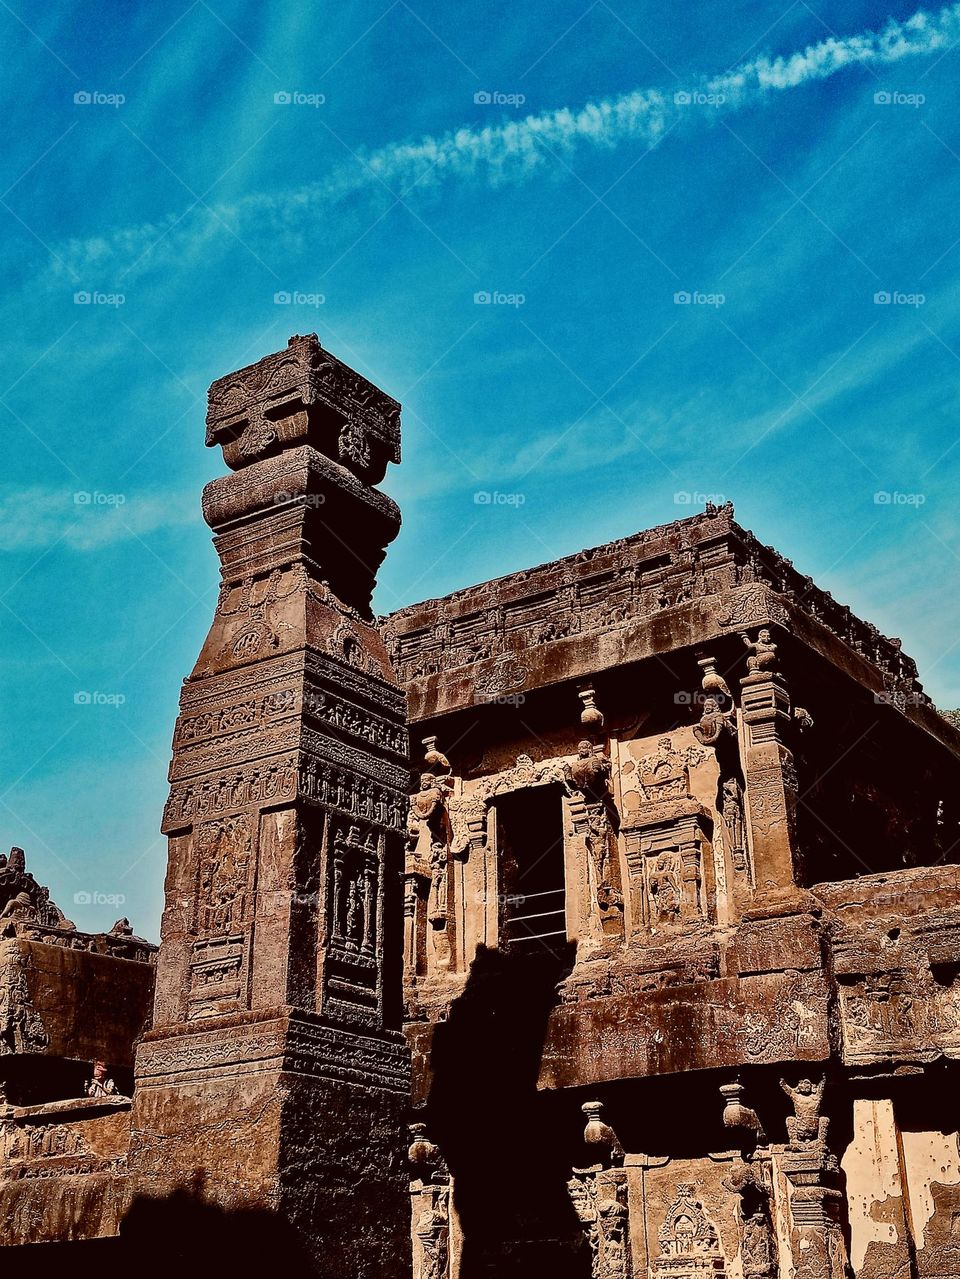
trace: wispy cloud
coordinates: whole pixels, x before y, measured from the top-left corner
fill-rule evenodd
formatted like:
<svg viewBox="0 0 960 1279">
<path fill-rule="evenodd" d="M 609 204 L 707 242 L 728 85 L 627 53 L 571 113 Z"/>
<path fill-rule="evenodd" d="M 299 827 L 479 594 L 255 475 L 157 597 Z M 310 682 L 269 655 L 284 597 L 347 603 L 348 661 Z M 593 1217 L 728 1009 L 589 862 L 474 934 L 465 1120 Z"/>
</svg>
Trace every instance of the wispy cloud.
<svg viewBox="0 0 960 1279">
<path fill-rule="evenodd" d="M 366 189 L 405 191 L 419 183 L 438 183 L 451 178 L 495 185 L 522 180 L 558 153 L 568 157 L 580 148 L 614 148 L 634 141 L 653 147 L 673 128 L 709 124 L 719 113 L 740 110 L 761 103 L 775 93 L 825 79 L 852 68 L 882 68 L 947 49 L 960 39 L 960 3 L 933 12 L 921 10 L 905 21 L 891 20 L 881 29 L 825 40 L 788 55 L 755 58 L 719 75 L 706 74 L 680 90 L 640 89 L 576 107 L 564 107 L 481 129 L 470 126 L 362 152 L 323 182 L 291 191 L 252 195 L 231 204 L 193 208 L 162 223 L 115 229 L 102 236 L 72 241 L 58 251 L 71 271 L 80 274 L 107 261 L 125 266 L 131 274 L 199 248 L 209 251 L 211 238 L 226 224 L 243 237 L 303 230 L 310 216 Z"/>
<path fill-rule="evenodd" d="M 110 493 L 93 490 L 74 491 L 65 489 L 36 486 L 32 488 L 0 492 L 0 553 L 42 551 L 58 543 L 80 552 L 97 550 L 107 545 L 142 537 L 160 530 L 196 522 L 196 494 L 156 495 Z"/>
</svg>

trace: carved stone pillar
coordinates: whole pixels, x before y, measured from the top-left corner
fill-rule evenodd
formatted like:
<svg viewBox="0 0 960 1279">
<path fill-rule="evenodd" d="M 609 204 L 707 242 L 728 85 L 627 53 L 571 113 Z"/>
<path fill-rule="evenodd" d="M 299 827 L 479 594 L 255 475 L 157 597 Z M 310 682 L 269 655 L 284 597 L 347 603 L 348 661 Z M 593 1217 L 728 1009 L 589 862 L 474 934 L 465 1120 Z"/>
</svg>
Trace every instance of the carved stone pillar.
<svg viewBox="0 0 960 1279">
<path fill-rule="evenodd" d="M 222 585 L 213 625 L 181 697 L 163 828 L 170 843 L 153 1029 L 138 1048 L 130 1166 L 138 1195 L 163 1206 L 177 1190 L 233 1212 L 262 1211 L 327 1279 L 392 1279 L 410 1272 L 401 1122 L 408 1089 L 408 1055 L 399 1029 L 402 824 L 408 786 L 405 705 L 368 607 L 376 570 L 400 523 L 395 504 L 372 487 L 399 453 L 399 405 L 327 353 L 314 336 L 292 339 L 287 349 L 212 384 L 206 442 L 221 445 L 231 473 L 206 486 L 203 509 L 221 561 Z"/>
<path fill-rule="evenodd" d="M 426 960 L 426 906 L 430 883 L 430 877 L 413 858 L 408 857 L 404 878 L 404 976 L 407 983 L 423 973 Z"/>
<path fill-rule="evenodd" d="M 411 1142 L 408 1152 L 411 1175 L 410 1189 L 411 1209 L 411 1245 L 414 1279 L 445 1279 L 455 1269 L 451 1265 L 451 1185 L 448 1171 L 437 1146 L 430 1141 L 424 1123 L 410 1125 Z"/>
<path fill-rule="evenodd" d="M 844 1279 L 847 1273 L 846 1254 L 838 1218 L 842 1195 L 839 1189 L 823 1184 L 824 1170 L 816 1155 L 791 1152 L 783 1156 L 781 1166 L 791 1185 L 789 1200 L 791 1228 L 790 1239 L 794 1279 Z"/>
<path fill-rule="evenodd" d="M 754 668 L 741 681 L 741 716 L 744 727 L 744 767 L 747 811 L 750 830 L 756 896 L 760 898 L 775 896 L 796 888 L 797 856 L 795 813 L 797 798 L 797 779 L 793 756 L 785 741 L 791 721 L 789 693 L 783 676 L 768 667 Z M 748 660 L 755 663 L 760 659 L 755 657 Z"/>
<path fill-rule="evenodd" d="M 584 1134 L 585 1145 L 599 1160 L 588 1168 L 574 1169 L 568 1184 L 568 1192 L 590 1248 L 592 1279 L 630 1279 L 633 1274 L 629 1220 L 627 1175 L 622 1166 L 624 1153 L 614 1131 L 602 1118 L 603 1105 L 598 1102 L 588 1102 L 581 1107 L 587 1118 Z"/>
</svg>

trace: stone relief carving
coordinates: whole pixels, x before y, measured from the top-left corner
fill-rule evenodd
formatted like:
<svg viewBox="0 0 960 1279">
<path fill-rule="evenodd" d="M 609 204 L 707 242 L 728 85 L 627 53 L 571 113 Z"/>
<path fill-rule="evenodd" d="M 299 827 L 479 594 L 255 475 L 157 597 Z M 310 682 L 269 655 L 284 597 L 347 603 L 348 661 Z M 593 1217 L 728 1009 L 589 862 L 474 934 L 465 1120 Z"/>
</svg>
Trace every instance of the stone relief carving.
<svg viewBox="0 0 960 1279">
<path fill-rule="evenodd" d="M 285 569 L 275 568 L 264 574 L 249 576 L 239 583 L 225 581 L 222 585 L 216 611 L 220 616 L 242 618 L 243 626 L 229 638 L 217 656 L 221 662 L 230 657 L 248 660 L 280 646 L 283 633 L 291 628 L 282 620 L 272 621 L 271 611 L 276 604 L 304 588 L 305 576 L 301 565 L 288 565 Z"/>
<path fill-rule="evenodd" d="M 721 782 L 721 813 L 729 844 L 734 871 L 746 872 L 748 868 L 747 863 L 743 789 L 736 777 L 728 777 Z"/>
<path fill-rule="evenodd" d="M 747 1164 L 737 1163 L 730 1177 L 724 1180 L 724 1187 L 737 1196 L 737 1221 L 740 1247 L 739 1256 L 744 1279 L 772 1279 L 777 1273 L 777 1255 L 775 1235 L 773 1230 L 769 1190 Z"/>
<path fill-rule="evenodd" d="M 652 1275 L 675 1279 L 700 1279 L 708 1275 L 716 1279 L 722 1279 L 725 1273 L 725 1260 L 717 1230 L 706 1214 L 692 1184 L 680 1183 L 677 1187 L 677 1193 L 658 1232 L 659 1255 L 652 1264 Z"/>
<path fill-rule="evenodd" d="M 502 660 L 490 671 L 478 678 L 475 683 L 474 690 L 477 697 L 492 699 L 517 691 L 523 687 L 528 673 L 527 669 L 515 656 L 508 656 Z"/>
<path fill-rule="evenodd" d="M 372 958 L 379 954 L 377 929 L 378 871 L 378 845 L 376 836 L 369 830 L 365 836 L 357 825 L 346 828 L 335 827 L 332 840 L 333 854 L 333 877 L 331 923 L 331 945 L 335 948 Z"/>
<path fill-rule="evenodd" d="M 413 872 L 429 875 L 431 885 L 428 912 L 429 921 L 436 927 L 442 926 L 447 922 L 448 906 L 447 872 L 451 843 L 451 831 L 447 800 L 452 786 L 448 778 L 436 778 L 433 773 L 422 773 L 420 781 L 420 789 L 411 796 L 408 823 L 408 838 Z"/>
<path fill-rule="evenodd" d="M 246 918 L 248 877 L 251 852 L 250 818 L 244 814 L 204 822 L 198 827 L 196 837 L 200 866 L 199 894 L 197 916 L 199 936 L 214 936 L 224 934 L 240 925 Z"/>
<path fill-rule="evenodd" d="M 769 589 L 759 583 L 747 585 L 724 596 L 723 600 L 715 610 L 715 617 L 719 624 L 725 628 L 736 630 L 764 621 L 787 623 L 788 619 L 786 612 L 777 600 L 770 596 Z"/>
<path fill-rule="evenodd" d="M 51 900 L 49 890 L 46 886 L 40 885 L 27 869 L 24 849 L 13 847 L 8 855 L 0 854 L 0 925 L 7 931 L 6 924 L 34 924 L 47 929 L 75 930 L 75 924 L 67 919 L 56 903 Z"/>
<path fill-rule="evenodd" d="M 706 756 L 699 748 L 693 747 L 678 750 L 669 736 L 659 738 L 656 750 L 642 757 L 638 765 L 638 776 L 643 800 L 649 805 L 662 805 L 691 798 L 689 783 L 689 768 L 703 762 Z"/>
<path fill-rule="evenodd" d="M 612 1127 L 602 1119 L 603 1105 L 599 1102 L 587 1102 L 581 1107 L 587 1119 L 583 1136 L 585 1147 L 598 1161 L 590 1168 L 574 1169 L 567 1183 L 567 1190 L 590 1250 L 592 1279 L 628 1279 L 631 1274 L 629 1216 L 626 1175 L 622 1169 L 624 1151 Z"/>
<path fill-rule="evenodd" d="M 416 1230 L 420 1246 L 420 1265 L 417 1279 L 445 1279 L 448 1274 L 449 1250 L 449 1189 L 444 1186 L 432 1187 L 422 1195 L 421 1215 Z"/>
<path fill-rule="evenodd" d="M 486 659 L 501 649 L 509 633 L 512 647 L 521 642 L 527 650 L 578 633 L 606 630 L 647 617 L 658 610 L 697 599 L 703 612 L 725 629 L 740 631 L 752 626 L 787 625 L 788 615 L 777 595 L 798 604 L 908 692 L 925 702 L 929 700 L 916 682 L 916 666 L 900 652 L 899 641 L 888 639 L 821 590 L 772 549 L 761 545 L 733 523 L 733 512 L 722 507 L 685 521 L 652 529 L 591 552 L 512 575 L 495 585 L 520 624 L 507 630 L 503 608 L 489 608 L 488 586 L 456 593 L 437 607 L 413 606 L 390 616 L 391 654 L 404 681 Z M 473 607 L 481 620 L 467 635 L 456 634 L 457 609 Z M 697 530 L 713 526 L 730 540 L 706 550 L 697 539 Z M 745 539 L 752 552 L 742 564 L 733 545 Z M 441 608 L 452 612 L 454 630 L 439 614 Z"/>
<path fill-rule="evenodd" d="M 606 755 L 597 752 L 586 738 L 578 744 L 577 755 L 573 761 L 563 765 L 563 774 L 568 793 L 580 799 L 585 816 L 587 850 L 590 854 L 594 895 L 599 900 L 603 893 L 609 894 L 611 887 L 609 873 L 613 835 L 618 823 L 610 781 L 611 773 L 611 761 Z"/>
</svg>

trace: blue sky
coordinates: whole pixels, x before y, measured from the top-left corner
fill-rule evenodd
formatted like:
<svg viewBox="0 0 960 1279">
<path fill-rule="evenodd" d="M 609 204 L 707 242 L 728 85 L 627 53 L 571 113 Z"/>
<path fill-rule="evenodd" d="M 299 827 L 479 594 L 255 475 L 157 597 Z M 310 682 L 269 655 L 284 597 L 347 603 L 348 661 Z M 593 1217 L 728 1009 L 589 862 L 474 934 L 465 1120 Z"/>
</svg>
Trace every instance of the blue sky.
<svg viewBox="0 0 960 1279">
<path fill-rule="evenodd" d="M 104 928 L 126 913 L 140 933 L 157 936 L 165 859 L 158 828 L 179 688 L 204 638 L 216 596 L 216 563 L 199 510 L 200 489 L 223 465 L 203 444 L 204 391 L 213 378 L 309 332 L 404 403 L 404 462 L 384 484 L 404 509 L 405 525 L 386 562 L 375 602 L 381 612 L 691 513 L 706 496 L 735 500 L 738 518 L 886 633 L 900 635 L 939 705 L 960 706 L 956 499 L 960 453 L 960 112 L 960 11 L 897 4 L 694 0 L 683 7 L 610 0 L 518 4 L 237 2 L 34 6 L 0 3 L 7 144 L 0 162 L 4 275 L 0 407 L 7 446 L 0 488 L 0 652 L 2 660 L 0 839 L 26 847 L 29 865 L 81 927 Z"/>
</svg>

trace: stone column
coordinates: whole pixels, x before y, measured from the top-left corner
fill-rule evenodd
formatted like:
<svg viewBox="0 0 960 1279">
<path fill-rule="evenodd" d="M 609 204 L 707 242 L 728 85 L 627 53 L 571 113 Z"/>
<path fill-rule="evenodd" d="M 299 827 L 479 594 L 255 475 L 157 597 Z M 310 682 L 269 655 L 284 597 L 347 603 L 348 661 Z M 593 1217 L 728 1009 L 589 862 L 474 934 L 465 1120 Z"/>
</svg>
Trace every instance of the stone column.
<svg viewBox="0 0 960 1279">
<path fill-rule="evenodd" d="M 131 1168 L 137 1197 L 150 1202 L 157 1222 L 186 1196 L 228 1214 L 262 1213 L 265 1248 L 290 1243 L 324 1279 L 394 1279 L 410 1272 L 403 1120 L 408 1090 L 408 1056 L 400 1030 L 403 840 L 408 775 L 404 701 L 369 610 L 375 573 L 400 523 L 396 506 L 373 487 L 399 455 L 399 405 L 325 351 L 312 336 L 291 339 L 287 349 L 215 382 L 210 389 L 207 444 L 220 445 L 231 473 L 206 486 L 203 507 L 221 563 L 222 585 L 213 624 L 181 697 L 164 819 L 169 855 L 154 1021 L 137 1054 Z"/>
<path fill-rule="evenodd" d="M 908 1206 L 900 1139 L 892 1100 L 858 1098 L 853 1100 L 853 1139 L 843 1158 L 850 1229 L 851 1264 L 855 1273 L 886 1279 L 911 1274 L 911 1243 Z"/>
<path fill-rule="evenodd" d="M 780 1157 L 780 1167 L 789 1184 L 790 1247 L 793 1265 L 792 1272 L 793 1279 L 844 1279 L 848 1272 L 846 1252 L 839 1223 L 839 1212 L 842 1198 L 841 1191 L 833 1185 L 836 1169 L 835 1160 L 819 1142 L 809 1142 L 784 1150 Z"/>
<path fill-rule="evenodd" d="M 741 681 L 741 714 L 744 727 L 743 767 L 746 784 L 747 815 L 750 828 L 756 898 L 760 900 L 791 893 L 796 887 L 796 848 L 795 813 L 797 798 L 797 780 L 793 756 L 785 741 L 791 724 L 790 701 L 786 682 L 781 674 L 769 666 L 756 664 L 774 660 L 768 655 L 750 657 L 750 671 Z"/>
</svg>

